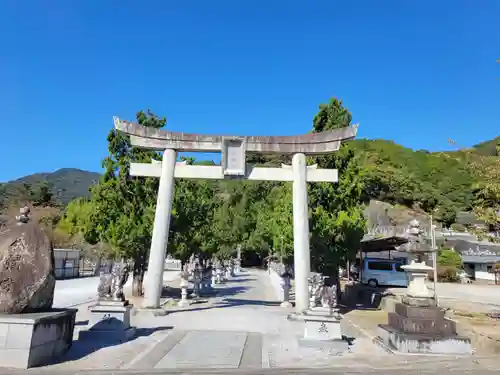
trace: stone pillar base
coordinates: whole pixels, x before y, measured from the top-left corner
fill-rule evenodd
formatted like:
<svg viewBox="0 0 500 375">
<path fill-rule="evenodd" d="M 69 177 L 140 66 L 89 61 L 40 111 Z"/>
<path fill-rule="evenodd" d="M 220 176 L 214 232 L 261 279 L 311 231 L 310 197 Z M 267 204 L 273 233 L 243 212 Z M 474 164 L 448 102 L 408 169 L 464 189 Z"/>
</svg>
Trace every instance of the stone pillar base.
<svg viewBox="0 0 500 375">
<path fill-rule="evenodd" d="M 471 343 L 469 338 L 457 335 L 456 326 L 455 322 L 446 318 L 444 310 L 432 305 L 435 300 L 427 298 L 422 299 L 412 297 L 408 297 L 404 300 L 412 304 L 400 303 L 395 303 L 395 312 L 388 312 L 388 325 L 379 325 L 379 342 L 390 350 L 404 353 L 427 354 L 471 354 L 472 350 Z"/>
<path fill-rule="evenodd" d="M 299 340 L 299 346 L 306 347 L 325 348 L 338 350 L 340 352 L 348 350 L 349 343 L 344 340 L 342 335 L 339 318 L 332 316 L 306 315 L 304 318 L 305 324 L 304 337 Z"/>
<path fill-rule="evenodd" d="M 133 306 L 126 301 L 111 301 L 101 300 L 95 305 L 88 308 L 91 313 L 89 325 L 90 329 L 79 331 L 79 339 L 83 340 L 88 339 L 101 339 L 121 341 L 127 341 L 135 336 L 135 327 L 130 327 L 130 317 Z"/>
</svg>

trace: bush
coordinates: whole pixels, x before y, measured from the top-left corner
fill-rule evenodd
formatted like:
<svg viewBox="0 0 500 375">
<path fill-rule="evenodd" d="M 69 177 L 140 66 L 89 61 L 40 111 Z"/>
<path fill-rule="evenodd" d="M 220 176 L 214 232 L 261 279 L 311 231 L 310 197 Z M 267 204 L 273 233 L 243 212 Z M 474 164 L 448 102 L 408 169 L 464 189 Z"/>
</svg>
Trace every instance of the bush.
<svg viewBox="0 0 500 375">
<path fill-rule="evenodd" d="M 462 224 L 458 223 L 454 223 L 451 225 L 451 229 L 454 231 L 459 232 L 464 232 L 468 229 Z"/>
<path fill-rule="evenodd" d="M 448 249 L 443 249 L 438 251 L 437 258 L 437 262 L 439 266 L 452 267 L 453 267 L 457 269 L 461 269 L 462 267 L 462 260 L 459 254 L 452 250 Z"/>
<path fill-rule="evenodd" d="M 442 266 L 438 265 L 437 270 L 437 271 L 438 282 L 456 282 L 460 281 L 460 279 L 458 275 L 458 273 L 460 269 L 456 267 L 452 266 Z M 433 275 L 433 271 L 431 271 L 430 273 L 429 271 L 428 279 L 432 282 L 434 278 Z"/>
</svg>

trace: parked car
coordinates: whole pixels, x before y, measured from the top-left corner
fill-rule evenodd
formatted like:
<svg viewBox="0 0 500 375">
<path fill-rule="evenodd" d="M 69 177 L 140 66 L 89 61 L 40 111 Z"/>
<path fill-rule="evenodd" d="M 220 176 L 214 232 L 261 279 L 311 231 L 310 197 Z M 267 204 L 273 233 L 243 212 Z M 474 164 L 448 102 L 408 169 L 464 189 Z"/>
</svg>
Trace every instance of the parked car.
<svg viewBox="0 0 500 375">
<path fill-rule="evenodd" d="M 364 259 L 361 279 L 361 283 L 366 284 L 372 287 L 383 286 L 395 286 L 408 287 L 408 280 L 406 272 L 401 267 L 406 263 L 402 260 L 384 259 L 372 258 Z"/>
</svg>

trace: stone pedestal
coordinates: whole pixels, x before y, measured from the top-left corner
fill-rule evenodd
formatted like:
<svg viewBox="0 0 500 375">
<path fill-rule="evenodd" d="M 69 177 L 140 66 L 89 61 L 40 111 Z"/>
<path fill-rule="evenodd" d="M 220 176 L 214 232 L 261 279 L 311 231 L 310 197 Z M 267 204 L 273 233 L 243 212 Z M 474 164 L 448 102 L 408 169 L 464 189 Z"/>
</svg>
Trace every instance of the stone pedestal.
<svg viewBox="0 0 500 375">
<path fill-rule="evenodd" d="M 131 339 L 135 336 L 136 331 L 135 327 L 130 327 L 130 313 L 133 306 L 127 302 L 99 300 L 96 305 L 89 307 L 91 314 L 88 330 L 83 330 L 79 332 L 79 339 L 83 340 L 88 339 L 102 339 L 116 341 L 127 341 Z"/>
<path fill-rule="evenodd" d="M 304 337 L 299 340 L 299 345 L 303 347 L 309 347 L 335 349 L 341 352 L 348 350 L 348 341 L 343 340 L 340 323 L 342 317 L 334 315 L 321 315 L 326 311 L 315 311 L 313 310 L 306 313 L 303 318 L 305 323 Z"/>
<path fill-rule="evenodd" d="M 395 312 L 388 312 L 388 325 L 379 325 L 379 338 L 382 343 L 390 349 L 404 353 L 433 354 L 472 354 L 472 350 L 470 339 L 466 337 L 457 336 L 455 322 L 444 317 L 445 313 L 441 308 L 437 307 L 434 299 L 429 298 L 405 296 L 402 303 L 395 304 Z"/>
<path fill-rule="evenodd" d="M 0 314 L 0 367 L 24 369 L 50 364 L 67 352 L 72 345 L 77 309 L 53 309 L 52 311 L 40 313 L 14 314 Z"/>
</svg>

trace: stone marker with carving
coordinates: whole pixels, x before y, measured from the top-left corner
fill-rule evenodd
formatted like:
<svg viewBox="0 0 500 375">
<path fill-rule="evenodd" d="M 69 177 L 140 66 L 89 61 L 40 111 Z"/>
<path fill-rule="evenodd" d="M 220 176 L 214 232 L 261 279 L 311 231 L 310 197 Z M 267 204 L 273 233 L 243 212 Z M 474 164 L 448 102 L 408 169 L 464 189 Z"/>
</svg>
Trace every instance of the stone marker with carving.
<svg viewBox="0 0 500 375">
<path fill-rule="evenodd" d="M 20 209 L 20 215 L 16 217 L 17 223 L 6 228 L 0 236 L 0 367 L 28 368 L 49 363 L 56 357 L 62 355 L 71 347 L 75 322 L 76 309 L 52 309 L 55 285 L 54 260 L 53 248 L 50 240 L 38 224 L 30 220 L 30 211 L 27 206 Z"/>
</svg>

